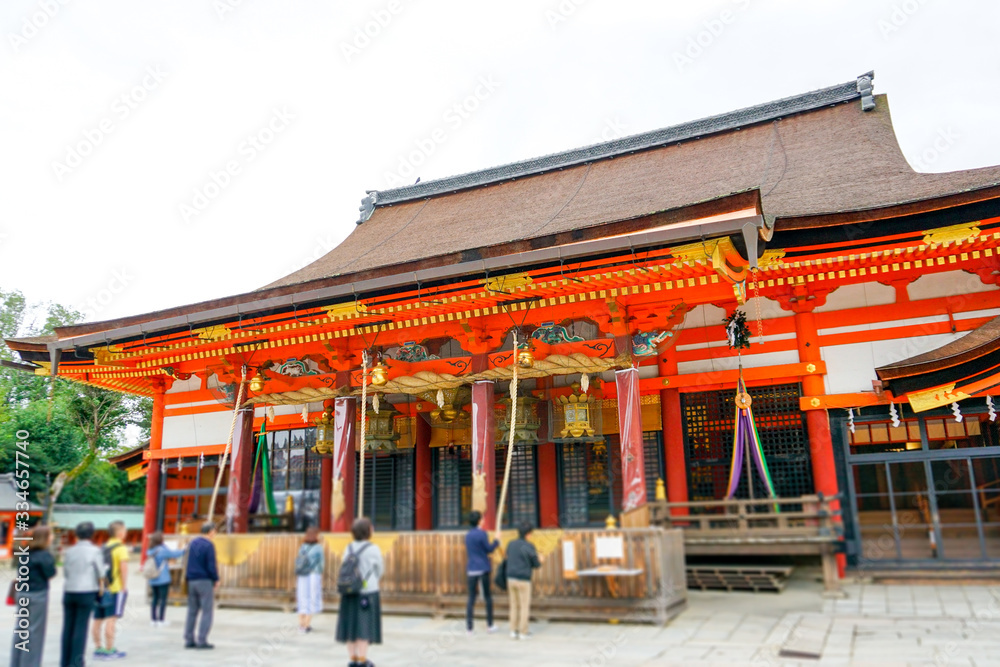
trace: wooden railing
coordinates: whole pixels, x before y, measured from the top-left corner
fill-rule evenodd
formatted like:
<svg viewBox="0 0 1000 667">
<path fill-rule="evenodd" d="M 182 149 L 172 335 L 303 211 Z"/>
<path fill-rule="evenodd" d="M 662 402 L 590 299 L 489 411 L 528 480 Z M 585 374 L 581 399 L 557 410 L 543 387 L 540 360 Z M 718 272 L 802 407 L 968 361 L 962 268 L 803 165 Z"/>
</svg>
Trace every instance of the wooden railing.
<svg viewBox="0 0 1000 667">
<path fill-rule="evenodd" d="M 833 593 L 839 590 L 835 552 L 835 544 L 843 539 L 838 496 L 807 495 L 798 497 L 757 500 L 742 499 L 669 503 L 661 500 L 650 504 L 650 520 L 652 525 L 667 528 L 679 528 L 683 531 L 686 555 L 784 555 L 815 554 L 821 556 L 826 590 Z"/>
<path fill-rule="evenodd" d="M 976 490 L 979 492 L 980 510 L 985 521 L 987 516 L 989 508 L 1000 503 L 1000 493 L 989 495 L 986 493 L 986 489 L 993 488 L 1000 486 L 1000 480 L 993 480 L 995 481 L 985 483 L 976 487 Z"/>
<path fill-rule="evenodd" d="M 586 619 L 665 623 L 687 605 L 683 539 L 680 531 L 648 528 L 616 530 L 536 530 L 530 537 L 545 561 L 533 578 L 533 615 L 545 618 Z M 467 589 L 464 532 L 411 532 L 407 533 L 376 533 L 372 541 L 382 549 L 386 572 L 379 583 L 385 609 L 391 612 L 463 615 Z M 297 534 L 251 534 L 247 535 L 220 535 L 215 538 L 222 585 L 222 604 L 291 607 L 295 591 L 294 559 L 303 538 Z M 624 557 L 615 564 L 625 568 L 642 570 L 640 575 L 609 582 L 605 577 L 567 578 L 563 571 L 563 541 L 573 541 L 577 570 L 584 570 L 609 564 L 596 559 L 595 539 L 604 536 L 621 536 Z M 351 536 L 344 534 L 324 534 L 321 538 L 325 554 L 324 593 L 328 606 L 336 600 L 336 573 Z M 165 538 L 185 544 L 191 536 L 179 535 Z M 183 583 L 177 578 L 171 592 L 180 596 Z M 506 604 L 497 604 L 498 616 L 506 615 Z M 501 541 L 505 544 L 515 536 L 507 532 Z"/>
</svg>

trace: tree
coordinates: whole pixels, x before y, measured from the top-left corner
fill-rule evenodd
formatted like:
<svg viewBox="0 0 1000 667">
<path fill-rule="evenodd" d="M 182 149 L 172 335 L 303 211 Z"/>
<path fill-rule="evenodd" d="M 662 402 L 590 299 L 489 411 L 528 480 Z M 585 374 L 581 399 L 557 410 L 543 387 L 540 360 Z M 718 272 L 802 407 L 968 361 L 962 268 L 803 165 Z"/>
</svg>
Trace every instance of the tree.
<svg viewBox="0 0 1000 667">
<path fill-rule="evenodd" d="M 71 502 L 142 504 L 145 483 L 128 481 L 126 474 L 104 460 L 103 456 L 121 450 L 125 427 L 134 424 L 140 427 L 140 441 L 147 439 L 151 414 L 151 401 L 61 379 L 0 367 L 0 470 L 13 470 L 15 434 L 19 429 L 31 433 L 29 489 L 34 497 L 44 499 L 48 513 L 60 494 Z M 56 327 L 80 322 L 81 314 L 56 304 L 31 305 L 18 290 L 0 291 L 0 337 L 9 338 L 53 334 Z M 17 361 L 11 350 L 0 344 L 0 360 Z"/>
<path fill-rule="evenodd" d="M 73 386 L 74 391 L 68 402 L 67 413 L 70 422 L 82 433 L 85 447 L 83 458 L 69 470 L 60 472 L 52 484 L 47 495 L 46 517 L 50 516 L 52 508 L 67 483 L 76 479 L 93 464 L 102 450 L 116 449 L 118 443 L 111 438 L 116 432 L 137 421 L 137 416 L 126 395 L 89 385 L 78 384 Z"/>
</svg>

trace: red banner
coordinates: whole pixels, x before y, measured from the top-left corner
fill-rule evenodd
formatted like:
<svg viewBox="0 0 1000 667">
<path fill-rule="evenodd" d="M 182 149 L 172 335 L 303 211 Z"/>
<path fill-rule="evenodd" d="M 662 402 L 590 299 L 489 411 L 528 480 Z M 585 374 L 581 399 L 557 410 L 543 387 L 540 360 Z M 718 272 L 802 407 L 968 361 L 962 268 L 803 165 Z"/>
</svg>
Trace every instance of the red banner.
<svg viewBox="0 0 1000 667">
<path fill-rule="evenodd" d="M 472 391 L 472 450 L 473 490 L 472 507 L 485 515 L 487 528 L 493 528 L 496 502 L 495 455 L 495 446 L 496 432 L 494 402 L 494 383 L 490 381 L 481 381 L 473 384 Z"/>
<path fill-rule="evenodd" d="M 357 410 L 357 400 L 352 397 L 335 398 L 334 407 L 333 476 L 331 510 L 333 522 L 333 530 L 337 532 L 349 530 L 354 519 L 355 505 L 354 500 L 356 435 L 355 430 Z"/>
<path fill-rule="evenodd" d="M 618 406 L 620 433 L 622 484 L 623 488 L 622 511 L 629 511 L 646 504 L 646 493 L 639 385 L 639 372 L 635 367 L 615 372 L 618 398 Z"/>
<path fill-rule="evenodd" d="M 355 450 L 356 442 L 355 425 L 356 421 L 357 403 L 356 399 L 352 397 L 343 397 L 335 399 L 334 412 L 333 476 L 334 480 L 343 479 L 348 468 L 347 461 L 349 455 L 353 457 Z"/>
</svg>

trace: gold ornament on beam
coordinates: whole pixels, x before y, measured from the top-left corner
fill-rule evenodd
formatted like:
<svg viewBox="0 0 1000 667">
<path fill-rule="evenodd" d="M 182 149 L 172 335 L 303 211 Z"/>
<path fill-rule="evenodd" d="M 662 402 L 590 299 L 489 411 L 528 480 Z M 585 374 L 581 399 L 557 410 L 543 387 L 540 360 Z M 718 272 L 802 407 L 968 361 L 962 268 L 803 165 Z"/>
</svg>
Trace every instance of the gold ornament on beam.
<svg viewBox="0 0 1000 667">
<path fill-rule="evenodd" d="M 249 386 L 250 391 L 258 394 L 261 393 L 264 387 L 264 380 L 259 372 L 252 377 L 250 381 Z"/>
</svg>

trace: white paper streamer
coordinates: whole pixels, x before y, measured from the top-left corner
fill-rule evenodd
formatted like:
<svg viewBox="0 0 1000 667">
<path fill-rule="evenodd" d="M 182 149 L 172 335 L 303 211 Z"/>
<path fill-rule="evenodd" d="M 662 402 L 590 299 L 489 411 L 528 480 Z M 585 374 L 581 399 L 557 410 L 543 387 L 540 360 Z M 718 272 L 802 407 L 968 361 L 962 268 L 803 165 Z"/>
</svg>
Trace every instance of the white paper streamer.
<svg viewBox="0 0 1000 667">
<path fill-rule="evenodd" d="M 986 402 L 988 409 L 988 414 L 991 422 L 996 421 L 997 415 L 993 401 L 991 396 L 987 395 Z"/>
<path fill-rule="evenodd" d="M 961 412 L 959 404 L 956 402 L 952 402 L 951 407 L 952 411 L 955 417 L 955 422 L 962 422 L 964 418 Z"/>
<path fill-rule="evenodd" d="M 581 375 L 580 386 L 583 393 L 587 393 L 590 385 L 590 380 L 588 374 L 585 373 Z"/>
<path fill-rule="evenodd" d="M 274 407 L 272 406 L 268 406 L 266 410 L 266 415 L 268 420 L 272 422 L 273 422 L 275 418 L 275 414 Z"/>
<path fill-rule="evenodd" d="M 380 402 L 379 396 L 377 393 L 373 395 L 372 400 L 372 404 L 375 414 L 379 414 Z"/>
<path fill-rule="evenodd" d="M 900 422 L 899 415 L 893 402 L 890 402 L 890 414 L 892 421 L 892 427 L 900 427 Z"/>
<path fill-rule="evenodd" d="M 849 429 L 852 434 L 855 433 L 854 412 L 853 408 L 849 409 L 848 421 Z"/>
</svg>

